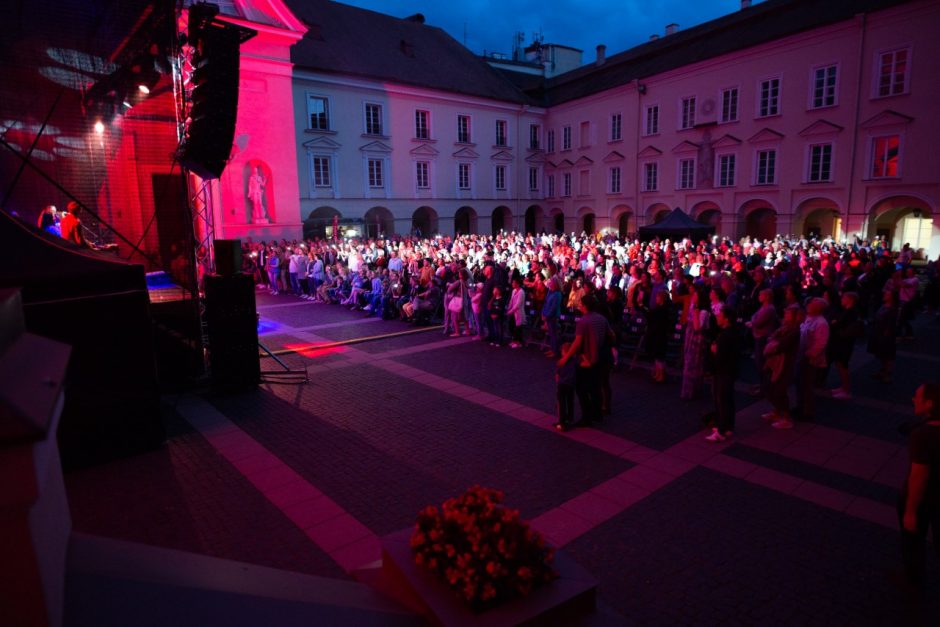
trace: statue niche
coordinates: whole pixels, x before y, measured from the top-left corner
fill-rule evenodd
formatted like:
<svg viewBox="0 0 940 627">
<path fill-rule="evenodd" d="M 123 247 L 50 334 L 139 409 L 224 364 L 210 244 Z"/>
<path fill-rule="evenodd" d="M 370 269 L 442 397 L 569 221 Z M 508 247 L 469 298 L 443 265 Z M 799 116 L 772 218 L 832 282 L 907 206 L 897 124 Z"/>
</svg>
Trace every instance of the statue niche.
<svg viewBox="0 0 940 627">
<path fill-rule="evenodd" d="M 270 167 L 261 160 L 254 159 L 246 162 L 243 175 L 244 179 L 246 206 L 250 211 L 250 222 L 254 224 L 267 224 L 275 222 L 275 214 L 273 186 L 273 177 Z"/>
</svg>

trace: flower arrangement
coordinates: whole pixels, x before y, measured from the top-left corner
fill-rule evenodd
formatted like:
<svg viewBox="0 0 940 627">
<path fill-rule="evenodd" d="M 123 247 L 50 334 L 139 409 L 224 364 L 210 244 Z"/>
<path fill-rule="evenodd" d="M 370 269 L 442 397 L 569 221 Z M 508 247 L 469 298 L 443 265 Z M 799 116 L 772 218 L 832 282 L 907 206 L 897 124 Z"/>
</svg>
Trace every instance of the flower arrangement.
<svg viewBox="0 0 940 627">
<path fill-rule="evenodd" d="M 433 572 L 447 585 L 459 593 L 472 610 L 479 612 L 512 598 L 528 595 L 533 589 L 558 577 L 552 566 L 554 550 L 546 545 L 541 535 L 519 518 L 519 512 L 502 506 L 503 492 L 474 485 L 459 497 L 448 499 L 440 508 L 429 506 L 420 512 L 410 542 L 416 564 Z"/>
</svg>

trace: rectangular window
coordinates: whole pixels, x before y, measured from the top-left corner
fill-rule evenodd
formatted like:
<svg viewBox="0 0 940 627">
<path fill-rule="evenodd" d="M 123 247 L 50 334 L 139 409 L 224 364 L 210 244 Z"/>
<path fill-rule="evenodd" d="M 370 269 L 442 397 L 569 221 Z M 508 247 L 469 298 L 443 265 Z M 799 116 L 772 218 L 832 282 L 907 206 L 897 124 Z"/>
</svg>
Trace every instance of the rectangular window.
<svg viewBox="0 0 940 627">
<path fill-rule="evenodd" d="M 317 188 L 327 188 L 331 187 L 330 164 L 330 157 L 313 157 L 313 165 L 314 183 Z"/>
<path fill-rule="evenodd" d="M 429 162 L 423 161 L 418 161 L 416 164 L 416 187 L 419 189 L 430 189 L 429 179 L 430 181 L 429 172 Z"/>
<path fill-rule="evenodd" d="M 590 135 L 590 122 L 585 121 L 585 122 L 580 123 L 579 129 L 580 133 L 580 141 L 579 148 L 585 148 L 591 146 Z"/>
<path fill-rule="evenodd" d="M 462 190 L 470 190 L 470 163 L 460 163 L 458 166 L 458 188 Z"/>
<path fill-rule="evenodd" d="M 618 194 L 621 192 L 621 167 L 611 167 L 609 173 L 609 193 Z"/>
<path fill-rule="evenodd" d="M 571 173 L 563 173 L 563 184 L 562 197 L 571 197 Z"/>
<path fill-rule="evenodd" d="M 814 69 L 812 108 L 818 108 L 834 106 L 837 102 L 836 97 L 837 69 L 836 64 L 824 67 Z"/>
<path fill-rule="evenodd" d="M 776 173 L 775 169 L 776 163 L 776 150 L 764 150 L 757 153 L 756 184 L 761 185 L 770 185 L 776 183 Z"/>
<path fill-rule="evenodd" d="M 369 188 L 381 188 L 384 186 L 383 167 L 383 161 L 380 159 L 368 159 L 368 170 Z"/>
<path fill-rule="evenodd" d="M 909 71 L 909 63 L 910 49 L 903 49 L 886 52 L 879 55 L 877 93 L 879 97 L 891 96 L 906 93 L 908 89 Z"/>
<path fill-rule="evenodd" d="M 555 197 L 555 179 L 554 175 L 549 175 L 547 178 L 547 191 L 546 196 L 550 198 Z"/>
<path fill-rule="evenodd" d="M 382 135 L 382 106 L 379 104 L 367 103 L 365 106 L 365 133 L 369 135 Z"/>
<path fill-rule="evenodd" d="M 529 174 L 528 178 L 529 182 L 529 191 L 538 191 L 539 187 L 539 169 L 535 167 L 529 167 Z"/>
<path fill-rule="evenodd" d="M 873 138 L 872 146 L 872 159 L 871 178 L 891 178 L 899 176 L 899 158 L 900 136 L 896 135 Z"/>
<path fill-rule="evenodd" d="M 695 124 L 696 102 L 696 97 L 692 96 L 693 97 L 683 98 L 681 102 L 681 120 L 680 129 L 688 129 L 693 128 Z"/>
<path fill-rule="evenodd" d="M 463 115 L 458 115 L 457 120 L 457 143 L 470 143 L 471 139 L 471 121 L 469 116 Z"/>
<path fill-rule="evenodd" d="M 653 162 L 644 164 L 644 191 L 650 192 L 651 191 L 658 191 L 658 163 Z"/>
<path fill-rule="evenodd" d="M 818 144 L 810 146 L 809 162 L 808 181 L 813 182 L 822 182 L 831 181 L 832 144 Z"/>
<path fill-rule="evenodd" d="M 761 82 L 759 90 L 759 117 L 773 116 L 779 114 L 780 83 L 780 78 L 773 78 Z"/>
<path fill-rule="evenodd" d="M 496 190 L 502 191 L 506 191 L 506 166 L 500 165 L 495 167 L 495 184 Z"/>
<path fill-rule="evenodd" d="M 735 185 L 736 156 L 732 154 L 719 156 L 718 186 L 723 187 L 729 187 Z"/>
<path fill-rule="evenodd" d="M 547 152 L 555 152 L 555 130 L 551 129 L 547 131 Z"/>
<path fill-rule="evenodd" d="M 738 121 L 738 87 L 722 90 L 722 101 L 721 122 L 725 123 Z"/>
<path fill-rule="evenodd" d="M 429 126 L 429 121 L 430 115 L 429 111 L 421 110 L 415 110 L 415 138 L 418 139 L 426 140 L 430 139 Z"/>
<path fill-rule="evenodd" d="M 622 138 L 622 113 L 616 113 L 611 115 L 610 122 L 610 141 L 620 141 Z"/>
<path fill-rule="evenodd" d="M 679 189 L 693 189 L 695 186 L 695 159 L 683 159 L 679 161 Z"/>
<path fill-rule="evenodd" d="M 536 124 L 530 124 L 529 129 L 529 149 L 536 150 L 540 148 L 540 136 L 541 132 L 540 125 Z"/>
<path fill-rule="evenodd" d="M 659 133 L 659 109 L 658 105 L 651 105 L 646 108 L 645 123 L 645 135 L 655 135 Z"/>
<path fill-rule="evenodd" d="M 571 126 L 563 126 L 563 141 L 562 150 L 571 150 Z"/>
<path fill-rule="evenodd" d="M 584 195 L 589 195 L 591 191 L 590 186 L 590 170 L 580 170 L 579 173 L 579 195 L 586 196 Z"/>
<path fill-rule="evenodd" d="M 308 96 L 308 111 L 310 122 L 309 128 L 317 130 L 329 130 L 329 119 L 328 102 L 326 98 L 314 96 Z"/>
<path fill-rule="evenodd" d="M 502 147 L 507 146 L 508 125 L 507 121 L 503 120 L 496 120 L 496 140 L 495 145 Z"/>
</svg>

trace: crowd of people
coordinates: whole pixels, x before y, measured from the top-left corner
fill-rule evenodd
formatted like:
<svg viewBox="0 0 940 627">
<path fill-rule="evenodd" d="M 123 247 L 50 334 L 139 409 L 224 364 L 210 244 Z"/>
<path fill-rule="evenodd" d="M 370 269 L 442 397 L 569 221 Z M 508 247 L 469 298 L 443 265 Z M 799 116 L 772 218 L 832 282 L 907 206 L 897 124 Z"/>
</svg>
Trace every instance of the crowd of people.
<svg viewBox="0 0 940 627">
<path fill-rule="evenodd" d="M 743 354 L 752 356 L 761 381 L 751 391 L 766 398 L 774 409 L 764 416 L 777 429 L 792 428 L 794 421 L 815 419 L 815 390 L 833 367 L 840 382 L 830 395 L 847 400 L 853 393 L 848 360 L 865 337 L 867 349 L 880 363 L 877 380 L 890 383 L 898 342 L 913 339 L 912 320 L 922 306 L 936 313 L 940 304 L 940 280 L 937 259 L 923 264 L 923 282 L 916 272 L 909 245 L 894 253 L 878 241 L 841 244 L 833 241 L 777 238 L 768 241 L 711 239 L 706 241 L 623 241 L 611 235 L 529 235 L 502 233 L 496 236 L 406 237 L 390 240 L 320 240 L 245 244 L 245 269 L 274 294 L 293 294 L 316 303 L 332 303 L 363 311 L 365 315 L 423 323 L 442 318 L 448 336 L 471 336 L 496 346 L 517 348 L 536 339 L 547 356 L 558 360 L 559 408 L 570 408 L 571 385 L 579 398 L 582 424 L 589 424 L 610 411 L 609 375 L 629 328 L 642 334 L 640 349 L 653 359 L 653 382 L 668 382 L 667 363 L 670 353 L 681 373 L 680 396 L 687 400 L 700 396 L 709 377 L 714 405 L 710 441 L 723 442 L 734 434 L 734 392 Z M 575 424 L 571 412 L 560 410 L 557 428 L 564 431 Z M 788 398 L 791 385 L 795 387 L 795 403 Z"/>
</svg>

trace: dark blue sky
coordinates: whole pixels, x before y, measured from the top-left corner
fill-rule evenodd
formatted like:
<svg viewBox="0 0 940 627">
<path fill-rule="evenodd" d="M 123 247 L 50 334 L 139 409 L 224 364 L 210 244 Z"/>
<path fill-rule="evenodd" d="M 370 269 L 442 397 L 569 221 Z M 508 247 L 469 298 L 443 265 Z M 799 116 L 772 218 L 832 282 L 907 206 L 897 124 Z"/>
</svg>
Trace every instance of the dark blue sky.
<svg viewBox="0 0 940 627">
<path fill-rule="evenodd" d="M 662 35 L 666 24 L 675 22 L 682 28 L 687 28 L 740 9 L 740 0 L 648 0 L 643 2 L 633 0 L 344 0 L 345 4 L 357 6 L 399 17 L 423 13 L 428 24 L 440 27 L 475 53 L 490 52 L 511 53 L 514 32 L 524 31 L 526 44 L 531 43 L 533 33 L 541 32 L 545 42 L 566 45 L 584 50 L 583 63 L 594 59 L 596 44 L 607 44 L 607 54 L 611 55 L 647 41 L 651 34 Z"/>
</svg>

